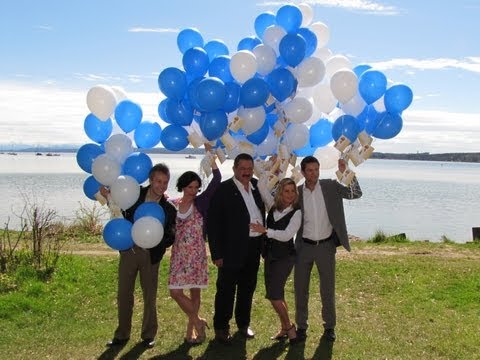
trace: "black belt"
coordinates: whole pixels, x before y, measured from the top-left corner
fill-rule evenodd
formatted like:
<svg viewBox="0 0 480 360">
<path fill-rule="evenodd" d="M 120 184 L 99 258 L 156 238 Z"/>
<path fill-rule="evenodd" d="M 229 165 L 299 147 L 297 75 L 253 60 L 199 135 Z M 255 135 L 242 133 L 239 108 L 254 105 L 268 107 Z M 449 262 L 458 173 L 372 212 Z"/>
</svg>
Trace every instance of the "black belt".
<svg viewBox="0 0 480 360">
<path fill-rule="evenodd" d="M 331 239 L 333 235 L 333 231 L 332 234 L 328 237 L 324 239 L 318 240 L 312 240 L 307 238 L 303 238 L 303 242 L 307 243 L 308 244 L 317 246 L 318 245 L 321 243 L 325 242 Z"/>
</svg>

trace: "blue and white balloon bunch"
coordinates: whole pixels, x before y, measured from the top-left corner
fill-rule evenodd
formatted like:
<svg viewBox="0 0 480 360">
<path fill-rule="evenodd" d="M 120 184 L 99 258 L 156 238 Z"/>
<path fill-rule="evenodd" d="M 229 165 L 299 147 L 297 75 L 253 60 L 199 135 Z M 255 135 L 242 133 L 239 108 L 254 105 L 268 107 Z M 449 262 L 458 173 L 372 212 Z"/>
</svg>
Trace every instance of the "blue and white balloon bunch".
<svg viewBox="0 0 480 360">
<path fill-rule="evenodd" d="M 152 148 L 160 142 L 161 128 L 157 122 L 143 120 L 143 113 L 140 105 L 128 99 L 125 93 L 120 88 L 99 85 L 90 89 L 87 95 L 87 105 L 91 113 L 86 116 L 84 123 L 85 134 L 94 142 L 85 144 L 78 149 L 76 156 L 77 162 L 81 169 L 91 175 L 86 178 L 83 188 L 86 196 L 93 200 L 102 199 L 99 190 L 102 185 L 109 187 L 111 199 L 120 209 L 125 210 L 132 206 L 138 199 L 140 192 L 140 185 L 147 180 L 152 164 L 150 157 L 144 152 L 135 151 L 131 137 L 133 137 L 137 149 L 147 149 Z M 148 206 L 140 206 L 136 211 L 134 225 L 122 218 L 111 219 L 106 225 L 103 234 L 104 239 L 108 245 L 117 250 L 129 249 L 134 243 L 145 248 L 150 248 L 158 244 L 163 235 L 163 227 L 164 217 L 163 209 L 157 204 L 148 202 Z"/>
<path fill-rule="evenodd" d="M 329 39 L 329 28 L 321 22 L 312 22 L 314 10 L 307 4 L 281 6 L 276 13 L 264 12 L 257 16 L 254 23 L 256 36 L 245 37 L 239 41 L 236 52 L 232 56 L 222 40 L 217 39 L 206 42 L 200 32 L 193 28 L 185 28 L 178 34 L 177 44 L 182 56 L 183 69 L 169 67 L 161 71 L 158 80 L 160 90 L 167 97 L 159 105 L 159 115 L 168 125 L 162 133 L 161 142 L 169 150 L 177 151 L 188 146 L 192 133 L 202 136 L 207 141 L 219 140 L 217 145 L 233 153 L 247 150 L 254 156 L 264 156 L 276 153 L 280 145 L 286 145 L 291 152 L 301 156 L 310 155 L 333 140 L 337 141 L 343 134 L 353 144 L 362 131 L 377 138 L 388 139 L 397 135 L 402 127 L 401 112 L 412 102 L 412 92 L 406 85 L 394 85 L 388 88 L 385 75 L 367 65 L 359 65 L 352 70 L 352 64 L 345 56 L 332 54 L 326 46 Z"/>
</svg>

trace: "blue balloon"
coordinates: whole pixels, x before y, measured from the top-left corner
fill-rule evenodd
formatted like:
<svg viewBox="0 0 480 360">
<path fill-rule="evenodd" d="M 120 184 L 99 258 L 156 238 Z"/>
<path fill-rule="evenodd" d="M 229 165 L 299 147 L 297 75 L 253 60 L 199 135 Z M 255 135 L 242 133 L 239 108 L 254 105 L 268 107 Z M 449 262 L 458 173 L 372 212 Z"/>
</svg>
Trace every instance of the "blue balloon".
<svg viewBox="0 0 480 360">
<path fill-rule="evenodd" d="M 201 81 L 206 78 L 204 77 L 198 77 L 194 79 L 188 84 L 186 94 L 186 98 L 192 107 L 192 108 L 196 109 L 200 111 L 205 111 L 199 105 L 197 99 L 197 87 L 200 81 Z"/>
<path fill-rule="evenodd" d="M 373 133 L 376 128 L 378 124 L 378 113 L 374 107 L 373 105 L 367 105 L 363 110 L 357 117 L 357 121 L 359 125 L 359 129 L 360 131 L 364 130 L 370 135 Z"/>
<path fill-rule="evenodd" d="M 179 32 L 177 39 L 177 45 L 181 53 L 184 54 L 188 50 L 194 47 L 204 47 L 204 41 L 202 36 L 198 30 L 194 28 L 186 28 Z"/>
<path fill-rule="evenodd" d="M 269 87 L 270 92 L 277 100 L 281 102 L 288 98 L 295 91 L 296 87 L 296 80 L 293 75 L 290 71 L 284 68 L 275 69 L 267 76 L 266 81 Z"/>
<path fill-rule="evenodd" d="M 188 126 L 192 123 L 193 117 L 193 110 L 188 100 L 184 99 L 179 101 L 172 100 L 166 103 L 166 111 L 168 119 L 170 120 L 172 124 L 183 126 Z"/>
<path fill-rule="evenodd" d="M 225 85 L 226 96 L 225 101 L 223 106 L 223 110 L 228 113 L 232 112 L 238 109 L 239 105 L 239 100 L 241 87 L 238 83 L 231 81 L 233 82 L 226 82 Z"/>
<path fill-rule="evenodd" d="M 403 84 L 398 84 L 392 86 L 386 90 L 384 97 L 384 101 L 385 107 L 387 111 L 393 114 L 395 113 L 399 114 L 407 108 L 411 103 L 413 99 L 413 93 L 411 89 L 407 86 Z"/>
<path fill-rule="evenodd" d="M 131 234 L 132 226 L 133 226 L 131 222 L 125 219 L 121 218 L 116 218 L 109 221 L 105 226 L 103 232 L 103 237 L 105 241 L 112 249 L 121 251 L 129 249 L 133 247 L 134 243 Z"/>
<path fill-rule="evenodd" d="M 226 97 L 226 94 L 224 82 L 219 79 L 214 77 L 209 77 L 211 78 L 206 78 L 200 81 L 196 87 L 196 100 L 201 109 L 205 111 L 210 112 L 217 110 L 222 109 L 224 105 Z"/>
<path fill-rule="evenodd" d="M 188 133 L 182 126 L 176 125 L 169 125 L 163 129 L 161 136 L 161 141 L 164 146 L 167 150 L 174 151 L 179 151 L 186 148 L 189 142 L 188 137 Z"/>
<path fill-rule="evenodd" d="M 301 63 L 305 57 L 306 51 L 306 42 L 304 38 L 300 35 L 296 34 L 286 34 L 281 40 L 279 44 L 279 51 L 281 56 L 285 61 L 290 66 L 294 67 Z"/>
<path fill-rule="evenodd" d="M 387 79 L 385 75 L 381 72 L 376 70 L 367 70 L 363 72 L 359 79 L 358 87 L 360 95 L 364 99 L 367 104 L 371 104 L 382 97 L 386 91 L 387 83 Z"/>
<path fill-rule="evenodd" d="M 169 101 L 175 101 L 169 98 L 165 98 L 159 103 L 158 110 L 159 117 L 165 122 L 169 124 L 173 123 L 168 119 L 168 117 L 166 113 L 166 106 Z"/>
<path fill-rule="evenodd" d="M 335 121 L 332 128 L 332 137 L 336 142 L 343 134 L 352 143 L 355 141 L 359 133 L 359 126 L 357 121 L 355 117 L 350 115 L 343 115 L 338 118 Z"/>
<path fill-rule="evenodd" d="M 240 41 L 237 46 L 237 51 L 244 50 L 252 51 L 256 46 L 262 43 L 261 40 L 254 36 L 249 36 L 251 37 L 246 37 L 241 40 Z"/>
<path fill-rule="evenodd" d="M 312 147 L 308 141 L 302 148 L 295 149 L 293 150 L 294 154 L 300 157 L 313 156 L 315 152 L 316 148 L 317 147 Z"/>
<path fill-rule="evenodd" d="M 90 144 L 85 144 L 80 147 L 77 151 L 76 158 L 78 164 L 81 169 L 88 173 L 92 174 L 92 163 L 99 155 L 104 154 L 104 150 L 100 146 L 96 144 L 88 143 Z"/>
<path fill-rule="evenodd" d="M 317 42 L 317 37 L 314 32 L 307 28 L 302 28 L 298 29 L 297 34 L 299 35 L 305 40 L 306 44 L 306 48 L 305 57 L 308 57 L 312 55 L 315 51 L 316 50 L 318 41 Z"/>
<path fill-rule="evenodd" d="M 205 75 L 208 69 L 209 64 L 209 60 L 207 52 L 203 48 L 197 47 L 193 47 L 195 48 L 188 49 L 184 54 L 182 59 L 182 63 L 187 75 L 197 77 Z"/>
<path fill-rule="evenodd" d="M 254 23 L 255 32 L 259 38 L 262 38 L 265 30 L 268 27 L 276 24 L 276 22 L 275 15 L 271 12 L 264 12 L 257 16 Z"/>
<path fill-rule="evenodd" d="M 299 7 L 294 5 L 284 5 L 277 10 L 276 17 L 276 23 L 285 29 L 287 33 L 291 33 L 297 31 L 301 25 L 303 16 Z"/>
<path fill-rule="evenodd" d="M 161 129 L 160 125 L 156 122 L 148 121 L 142 121 L 137 127 L 134 132 L 134 139 L 136 144 L 138 148 L 149 149 L 155 147 L 160 141 L 161 133 Z"/>
<path fill-rule="evenodd" d="M 102 143 L 108 139 L 112 132 L 112 122 L 110 118 L 105 121 L 101 120 L 94 115 L 90 114 L 85 118 L 84 125 L 84 130 L 87 136 L 92 140 L 98 143 Z"/>
<path fill-rule="evenodd" d="M 264 104 L 267 100 L 269 96 L 269 89 L 267 83 L 263 79 L 257 78 L 251 78 L 244 83 L 241 88 L 240 93 L 240 104 L 247 108 L 251 108 L 260 106 Z"/>
<path fill-rule="evenodd" d="M 223 41 L 218 39 L 215 39 L 210 41 L 205 44 L 204 48 L 208 55 L 210 62 L 216 58 L 220 56 L 228 55 L 229 51 L 227 46 Z"/>
<path fill-rule="evenodd" d="M 333 140 L 332 135 L 332 131 L 333 123 L 332 123 L 326 119 L 320 119 L 314 124 L 310 128 L 310 143 L 312 147 L 320 147 L 324 146 L 328 144 Z"/>
<path fill-rule="evenodd" d="M 124 132 L 127 133 L 135 129 L 140 123 L 143 117 L 143 113 L 141 107 L 137 104 L 130 100 L 123 100 L 116 105 L 115 112 L 115 118 L 117 123 Z"/>
<path fill-rule="evenodd" d="M 149 173 L 153 165 L 152 161 L 148 155 L 142 152 L 134 152 L 129 155 L 126 159 L 123 165 L 123 174 L 133 177 L 140 185 L 148 179 Z"/>
<path fill-rule="evenodd" d="M 246 136 L 247 140 L 251 142 L 253 144 L 258 145 L 262 143 L 266 138 L 268 135 L 270 126 L 268 121 L 265 120 L 262 126 L 256 131 Z"/>
<path fill-rule="evenodd" d="M 102 185 L 95 179 L 93 175 L 91 175 L 85 179 L 83 186 L 83 190 L 85 194 L 88 198 L 92 200 L 96 200 L 95 195 L 99 190 Z"/>
<path fill-rule="evenodd" d="M 228 124 L 227 116 L 225 112 L 221 110 L 215 110 L 217 111 L 204 113 L 200 126 L 201 129 L 204 136 L 210 141 L 217 139 L 224 134 Z"/>
<path fill-rule="evenodd" d="M 353 68 L 353 70 L 358 79 L 361 75 L 366 71 L 372 68 L 370 67 L 372 66 L 365 64 L 360 64 Z"/>
<path fill-rule="evenodd" d="M 158 203 L 154 202 L 145 202 L 138 206 L 134 213 L 134 221 L 136 221 L 142 217 L 147 216 L 151 216 L 159 220 L 162 224 L 163 225 L 165 225 L 165 213 L 163 208 Z"/>
<path fill-rule="evenodd" d="M 389 139 L 395 137 L 401 130 L 403 126 L 403 121 L 401 116 L 396 113 L 392 114 L 387 112 L 383 112 L 378 115 L 378 124 L 374 131 L 372 135 L 377 138 L 382 139 Z"/>
<path fill-rule="evenodd" d="M 229 82 L 234 80 L 231 74 L 230 67 L 230 57 L 223 55 L 212 60 L 209 66 L 208 72 L 209 76 L 218 78 L 224 82 Z"/>
<path fill-rule="evenodd" d="M 266 115 L 266 123 L 267 121 L 269 125 L 272 130 L 274 130 L 274 126 L 278 119 L 278 114 L 274 113 L 270 113 Z"/>
<path fill-rule="evenodd" d="M 173 67 L 170 67 L 163 70 L 160 74 L 158 80 L 159 87 L 162 93 L 166 96 L 177 100 L 181 100 L 184 96 L 186 91 L 187 85 L 187 81 L 185 72 L 177 68 Z"/>
</svg>

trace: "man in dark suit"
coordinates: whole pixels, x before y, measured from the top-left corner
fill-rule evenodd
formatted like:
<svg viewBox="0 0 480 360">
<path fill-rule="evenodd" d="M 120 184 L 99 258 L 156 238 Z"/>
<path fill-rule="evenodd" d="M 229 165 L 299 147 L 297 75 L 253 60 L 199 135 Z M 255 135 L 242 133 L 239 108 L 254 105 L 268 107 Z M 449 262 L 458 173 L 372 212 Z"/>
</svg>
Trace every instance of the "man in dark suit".
<svg viewBox="0 0 480 360">
<path fill-rule="evenodd" d="M 233 167 L 234 177 L 222 182 L 212 199 L 210 204 L 207 221 L 207 233 L 212 260 L 218 268 L 216 287 L 214 323 L 216 341 L 227 343 L 231 340 L 229 322 L 232 318 L 235 302 L 235 320 L 240 333 L 247 338 L 254 338 L 254 332 L 249 328 L 253 295 L 256 287 L 261 249 L 261 234 L 250 231 L 250 223 L 259 223 L 265 225 L 264 219 L 265 209 L 257 185 L 257 179 L 252 179 L 254 165 L 252 156 L 242 153 L 235 158 Z"/>
<path fill-rule="evenodd" d="M 343 205 L 343 199 L 355 199 L 361 197 L 362 192 L 355 176 L 348 187 L 341 184 L 335 180 L 327 179 L 319 180 L 320 163 L 314 156 L 306 156 L 301 163 L 301 170 L 306 182 L 298 187 L 300 204 L 302 212 L 302 225 L 297 234 L 295 243 L 297 254 L 294 276 L 295 298 L 296 308 L 297 336 L 305 341 L 308 324 L 308 308 L 310 276 L 314 262 L 319 273 L 320 283 L 320 293 L 322 304 L 322 316 L 324 323 L 324 332 L 323 337 L 330 341 L 335 341 L 336 337 L 335 330 L 336 321 L 335 298 L 335 261 L 336 247 L 342 245 L 346 250 L 350 250 Z M 346 169 L 346 164 L 344 160 L 339 160 L 338 167 L 339 171 L 343 173 Z"/>
</svg>

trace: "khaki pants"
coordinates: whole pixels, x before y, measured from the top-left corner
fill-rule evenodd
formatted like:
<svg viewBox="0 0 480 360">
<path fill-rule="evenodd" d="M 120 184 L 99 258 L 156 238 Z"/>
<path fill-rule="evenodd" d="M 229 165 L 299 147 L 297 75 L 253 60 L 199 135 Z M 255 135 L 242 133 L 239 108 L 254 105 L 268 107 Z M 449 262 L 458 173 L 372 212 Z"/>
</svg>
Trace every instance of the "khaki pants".
<svg viewBox="0 0 480 360">
<path fill-rule="evenodd" d="M 138 273 L 140 274 L 140 282 L 142 290 L 144 304 L 141 337 L 143 340 L 155 338 L 158 328 L 156 308 L 156 302 L 158 282 L 158 275 L 159 263 L 151 264 L 150 254 L 149 250 L 143 249 L 136 246 L 134 248 L 120 252 L 120 258 L 118 274 L 118 292 L 117 296 L 118 312 L 118 326 L 113 337 L 120 339 L 126 339 L 130 337 L 134 302 L 135 281 Z"/>
</svg>

